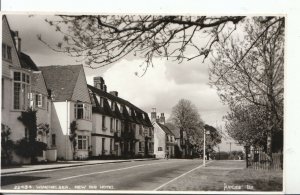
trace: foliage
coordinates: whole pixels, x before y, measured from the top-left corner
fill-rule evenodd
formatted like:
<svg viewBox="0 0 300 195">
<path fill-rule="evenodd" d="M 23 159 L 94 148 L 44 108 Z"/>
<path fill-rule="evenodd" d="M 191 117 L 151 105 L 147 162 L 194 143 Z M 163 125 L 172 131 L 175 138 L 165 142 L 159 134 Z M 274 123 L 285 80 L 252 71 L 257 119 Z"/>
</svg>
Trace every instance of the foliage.
<svg viewBox="0 0 300 195">
<path fill-rule="evenodd" d="M 203 149 L 203 137 L 204 125 L 211 130 L 212 134 L 208 137 L 207 142 L 208 147 L 207 150 L 212 152 L 214 147 L 221 142 L 221 136 L 215 128 L 211 126 L 205 125 L 201 118 L 195 105 L 189 100 L 182 99 L 173 107 L 171 115 L 171 120 L 174 124 L 180 131 L 180 135 L 181 139 L 186 141 L 186 145 L 183 147 L 187 147 L 193 151 L 193 152 L 198 153 Z"/>
<path fill-rule="evenodd" d="M 206 124 L 205 126 L 204 124 L 204 129 L 207 131 L 209 131 L 209 135 L 207 135 L 206 140 L 208 147 L 208 149 L 209 147 L 212 151 L 214 147 L 221 143 L 222 139 L 222 137 L 219 131 L 214 127 Z"/>
<path fill-rule="evenodd" d="M 117 61 L 130 54 L 141 57 L 145 59 L 146 69 L 152 64 L 152 59 L 156 57 L 163 57 L 180 61 L 184 60 L 190 60 L 202 56 L 207 57 L 214 43 L 219 40 L 218 35 L 226 26 L 234 26 L 244 19 L 244 16 L 226 16 L 222 17 L 198 16 L 172 16 L 138 15 L 60 15 L 58 19 L 46 19 L 47 23 L 55 28 L 55 30 L 62 33 L 63 39 L 57 43 L 55 47 L 48 44 L 43 40 L 41 35 L 38 35 L 38 39 L 46 44 L 56 51 L 60 52 L 64 52 L 74 57 L 83 57 L 87 65 L 93 68 L 104 66 Z M 200 37 L 206 37 L 201 39 Z M 200 41 L 196 40 L 200 38 Z"/>
<path fill-rule="evenodd" d="M 37 129 L 42 131 L 43 132 L 47 135 L 48 135 L 50 131 L 50 127 L 49 124 L 45 123 L 40 123 L 37 127 Z"/>
<path fill-rule="evenodd" d="M 172 109 L 171 117 L 171 121 L 175 124 L 175 126 L 179 128 L 181 132 L 181 137 L 183 137 L 183 131 L 187 132 L 186 133 L 186 138 L 201 136 L 201 131 L 199 127 L 203 126 L 203 122 L 201 118 L 195 105 L 190 101 L 185 99 L 181 99 Z"/>
<path fill-rule="evenodd" d="M 15 147 L 16 154 L 17 154 L 23 157 L 28 158 L 30 157 L 35 159 L 31 162 L 34 162 L 36 157 L 36 156 L 40 156 L 42 154 L 43 150 L 46 150 L 47 148 L 47 144 L 42 142 L 36 141 L 30 142 L 32 141 L 27 140 L 27 138 L 23 138 L 19 140 L 18 140 Z"/>
<path fill-rule="evenodd" d="M 73 151 L 73 159 L 75 158 L 76 146 L 77 146 L 76 137 L 77 136 L 76 132 L 77 128 L 77 124 L 75 120 L 71 122 L 70 126 L 70 130 L 69 139 L 72 145 Z"/>
<path fill-rule="evenodd" d="M 1 124 L 1 160 L 2 164 L 10 164 L 12 159 L 12 152 L 14 148 L 14 144 L 12 140 L 10 139 L 11 131 L 11 130 L 7 125 Z"/>
<path fill-rule="evenodd" d="M 274 20 L 265 21 L 265 17 L 257 17 L 246 21 L 244 28 L 244 34 L 242 34 L 242 40 L 238 37 L 231 36 L 227 42 L 220 41 L 214 54 L 215 58 L 210 69 L 210 76 L 211 84 L 216 87 L 223 102 L 230 105 L 231 110 L 226 119 L 230 121 L 227 125 L 227 131 L 241 142 L 260 143 L 259 136 L 266 136 L 267 148 L 268 154 L 271 159 L 272 142 L 273 132 L 282 129 L 283 119 L 283 95 L 284 87 L 283 83 L 284 47 L 284 18 L 275 16 Z M 229 37 L 225 35 L 222 37 Z"/>
<path fill-rule="evenodd" d="M 25 131 L 28 130 L 28 138 L 24 138 L 18 141 L 17 140 L 16 149 L 16 153 L 21 156 L 25 157 L 29 157 L 31 158 L 31 162 L 33 162 L 36 160 L 36 156 L 40 154 L 40 149 L 45 149 L 43 150 L 47 149 L 43 147 L 37 148 L 35 147 L 38 147 L 40 143 L 37 143 L 36 139 L 37 135 L 37 121 L 36 112 L 38 111 L 31 109 L 33 108 L 30 108 L 26 111 L 21 112 L 21 116 L 17 118 L 23 123 L 25 127 Z"/>
</svg>

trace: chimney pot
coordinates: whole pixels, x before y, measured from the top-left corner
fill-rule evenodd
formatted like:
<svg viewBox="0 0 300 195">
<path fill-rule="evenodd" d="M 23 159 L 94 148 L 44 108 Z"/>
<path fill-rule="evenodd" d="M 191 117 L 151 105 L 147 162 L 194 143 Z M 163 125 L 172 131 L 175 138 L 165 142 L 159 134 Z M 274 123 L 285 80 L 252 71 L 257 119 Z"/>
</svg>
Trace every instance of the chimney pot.
<svg viewBox="0 0 300 195">
<path fill-rule="evenodd" d="M 156 108 L 152 108 L 151 116 L 151 120 L 152 122 L 156 121 L 157 116 L 156 115 Z"/>
<path fill-rule="evenodd" d="M 165 124 L 165 118 L 164 113 L 161 113 L 161 115 L 159 119 L 159 122 L 163 124 Z"/>
</svg>

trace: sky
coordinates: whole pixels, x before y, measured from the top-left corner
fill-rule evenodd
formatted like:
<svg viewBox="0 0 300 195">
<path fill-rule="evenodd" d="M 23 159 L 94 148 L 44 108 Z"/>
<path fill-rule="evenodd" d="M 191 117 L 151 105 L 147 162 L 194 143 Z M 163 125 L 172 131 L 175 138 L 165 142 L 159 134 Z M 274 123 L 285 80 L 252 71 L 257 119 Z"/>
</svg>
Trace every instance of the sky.
<svg viewBox="0 0 300 195">
<path fill-rule="evenodd" d="M 196 59 L 179 64 L 175 61 L 156 58 L 153 62 L 154 66 L 148 69 L 145 75 L 141 77 L 136 76 L 135 72 L 142 72 L 141 65 L 144 59 L 128 57 L 104 68 L 94 69 L 85 68 L 87 83 L 93 85 L 93 77 L 100 76 L 104 78 L 108 91 L 118 91 L 120 97 L 129 101 L 149 114 L 152 108 L 156 108 L 158 113 L 165 113 L 167 120 L 171 113 L 172 109 L 180 99 L 189 99 L 197 108 L 201 117 L 205 123 L 214 126 L 223 126 L 222 116 L 228 111 L 228 107 L 222 103 L 217 94 L 216 90 L 208 85 L 209 81 L 208 73 L 209 59 L 207 59 L 203 62 L 201 58 Z M 46 46 L 37 39 L 37 35 L 41 35 L 44 40 L 51 44 L 55 44 L 61 39 L 61 35 L 54 31 L 44 20 L 50 16 L 8 15 L 7 17 L 12 30 L 17 30 L 22 40 L 21 49 L 24 53 L 28 54 L 38 66 L 55 65 L 63 65 L 82 64 L 81 59 L 72 58 L 62 53 L 55 52 Z M 229 139 L 224 141 L 220 146 L 222 151 L 229 151 L 229 143 L 234 141 Z M 232 144 L 232 150 L 237 150 L 241 148 Z"/>
</svg>

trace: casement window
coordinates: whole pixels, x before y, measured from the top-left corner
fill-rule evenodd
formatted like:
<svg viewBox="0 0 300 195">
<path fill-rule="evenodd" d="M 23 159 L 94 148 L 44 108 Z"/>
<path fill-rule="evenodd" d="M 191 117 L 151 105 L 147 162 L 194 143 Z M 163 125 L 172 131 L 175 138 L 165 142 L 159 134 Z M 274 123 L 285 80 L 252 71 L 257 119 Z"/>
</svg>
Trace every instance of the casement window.
<svg viewBox="0 0 300 195">
<path fill-rule="evenodd" d="M 77 141 L 78 143 L 78 149 L 81 150 L 87 150 L 88 148 L 88 136 L 78 135 Z"/>
<path fill-rule="evenodd" d="M 142 142 L 139 142 L 139 150 L 141 153 L 142 149 Z"/>
<path fill-rule="evenodd" d="M 102 154 L 105 154 L 105 138 L 102 138 Z"/>
<path fill-rule="evenodd" d="M 56 134 L 52 134 L 51 140 L 52 142 L 52 146 L 56 146 Z"/>
<path fill-rule="evenodd" d="M 143 135 L 143 132 L 142 125 L 139 125 L 139 135 Z"/>
<path fill-rule="evenodd" d="M 113 125 L 114 121 L 113 118 L 110 118 L 110 131 L 113 132 Z"/>
<path fill-rule="evenodd" d="M 151 127 L 149 130 L 149 136 L 151 137 L 153 134 L 153 129 Z"/>
<path fill-rule="evenodd" d="M 106 122 L 106 117 L 104 116 L 102 116 L 102 129 L 105 130 L 106 130 L 106 125 L 105 122 L 106 124 L 105 120 Z"/>
<path fill-rule="evenodd" d="M 123 113 L 123 109 L 124 109 L 122 105 L 120 105 L 120 112 Z"/>
<path fill-rule="evenodd" d="M 12 60 L 12 56 L 11 51 L 12 50 L 11 46 L 9 46 L 3 43 L 2 46 L 2 59 L 3 59 L 11 61 Z"/>
<path fill-rule="evenodd" d="M 163 148 L 162 147 L 158 147 L 158 151 L 163 151 Z"/>
<path fill-rule="evenodd" d="M 111 137 L 110 142 L 110 153 L 114 152 L 113 151 L 113 139 Z"/>
<path fill-rule="evenodd" d="M 13 74 L 13 109 L 18 110 L 26 110 L 29 105 L 30 82 L 30 78 L 29 74 L 19 71 L 14 71 Z"/>
<path fill-rule="evenodd" d="M 41 94 L 36 94 L 35 97 L 35 103 L 36 107 L 42 108 L 43 106 L 43 101 L 44 101 L 43 99 L 43 95 Z"/>
<path fill-rule="evenodd" d="M 112 111 L 115 111 L 115 102 L 112 101 L 111 103 L 111 107 Z"/>
<path fill-rule="evenodd" d="M 90 105 L 85 103 L 77 102 L 74 106 L 75 118 L 78 119 L 82 119 L 91 120 L 91 107 Z"/>
<path fill-rule="evenodd" d="M 101 97 L 97 95 L 96 94 L 96 98 L 101 108 L 102 106 L 103 108 L 103 100 L 105 100 Z"/>
<path fill-rule="evenodd" d="M 119 129 L 119 122 L 120 121 L 116 120 L 116 131 L 120 130 Z"/>
</svg>

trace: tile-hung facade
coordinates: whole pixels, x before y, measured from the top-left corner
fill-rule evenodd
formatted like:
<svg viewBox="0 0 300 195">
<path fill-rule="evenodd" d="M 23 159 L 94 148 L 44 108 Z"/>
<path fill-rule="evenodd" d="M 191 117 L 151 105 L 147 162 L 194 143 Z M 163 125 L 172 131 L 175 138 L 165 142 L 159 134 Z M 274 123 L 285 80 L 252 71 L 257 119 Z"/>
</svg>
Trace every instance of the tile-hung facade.
<svg viewBox="0 0 300 195">
<path fill-rule="evenodd" d="M 92 114 L 93 121 L 92 140 L 92 154 L 94 157 L 111 155 L 128 157 L 141 156 L 149 156 L 153 155 L 154 144 L 153 141 L 153 127 L 146 112 L 143 111 L 129 102 L 119 97 L 118 96 L 118 92 L 114 91 L 107 93 L 107 87 L 102 77 L 94 77 L 94 86 L 88 86 L 92 104 L 93 105 Z"/>
<path fill-rule="evenodd" d="M 51 90 L 51 97 L 52 101 L 51 108 L 51 125 L 52 131 L 50 136 L 51 138 L 51 146 L 57 148 L 57 157 L 63 159 L 69 160 L 76 159 L 87 159 L 91 150 L 92 113 L 92 108 L 88 90 L 84 70 L 82 65 L 70 65 L 64 66 L 58 65 L 60 66 L 49 66 L 39 67 L 39 68 L 44 76 L 47 87 Z M 74 142 L 69 138 L 74 135 Z M 71 124 L 76 124 L 74 129 Z"/>
</svg>

